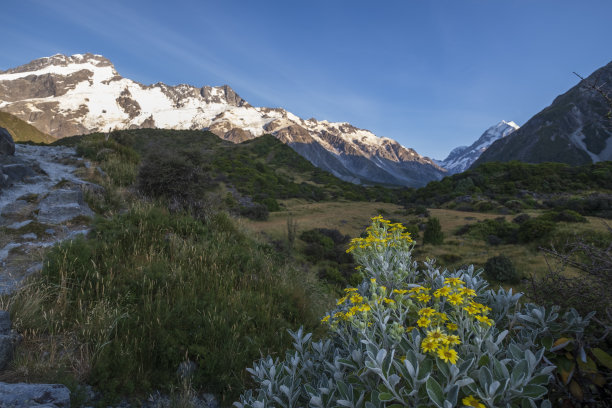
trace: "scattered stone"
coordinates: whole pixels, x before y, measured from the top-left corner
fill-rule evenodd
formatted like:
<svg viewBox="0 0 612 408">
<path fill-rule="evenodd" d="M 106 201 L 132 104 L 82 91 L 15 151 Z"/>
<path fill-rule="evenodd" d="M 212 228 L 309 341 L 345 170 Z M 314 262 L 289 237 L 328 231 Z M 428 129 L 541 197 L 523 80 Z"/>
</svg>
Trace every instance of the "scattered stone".
<svg viewBox="0 0 612 408">
<path fill-rule="evenodd" d="M 70 408 L 70 391 L 66 386 L 57 384 L 32 384 L 20 383 L 14 384 L 0 383 L 0 407 L 23 408 L 41 407 L 50 408 Z"/>
<path fill-rule="evenodd" d="M 55 235 L 56 231 L 54 229 L 50 228 L 48 229 L 47 230 L 46 228 L 45 233 L 51 235 Z"/>
<path fill-rule="evenodd" d="M 9 155 L 14 156 L 15 152 L 15 144 L 12 137 L 7 129 L 0 127 L 0 155 Z"/>
<path fill-rule="evenodd" d="M 29 240 L 36 240 L 38 238 L 36 234 L 34 233 L 26 233 L 21 236 L 22 239 Z"/>
<path fill-rule="evenodd" d="M 21 222 L 16 222 L 12 224 L 7 226 L 8 229 L 14 229 L 16 230 L 28 225 L 29 224 L 34 220 L 29 219 Z"/>
<path fill-rule="evenodd" d="M 38 272 L 42 270 L 43 266 L 42 262 L 39 262 L 31 266 L 27 269 L 27 273 L 28 275 L 33 273 Z"/>
<path fill-rule="evenodd" d="M 50 192 L 41 202 L 39 206 L 39 211 L 37 217 L 39 222 L 50 224 L 59 224 L 70 220 L 78 216 L 84 216 L 93 217 L 94 214 L 84 202 L 83 197 L 83 193 L 79 190 L 58 189 Z"/>
<path fill-rule="evenodd" d="M 2 264 L 4 260 L 8 257 L 10 251 L 13 249 L 21 246 L 21 244 L 15 243 L 10 243 L 3 247 L 0 251 L 0 265 Z"/>
<path fill-rule="evenodd" d="M 6 218 L 17 217 L 22 217 L 26 216 L 29 211 L 29 203 L 23 200 L 17 200 L 13 202 L 6 205 L 2 210 L 1 215 Z"/>
</svg>

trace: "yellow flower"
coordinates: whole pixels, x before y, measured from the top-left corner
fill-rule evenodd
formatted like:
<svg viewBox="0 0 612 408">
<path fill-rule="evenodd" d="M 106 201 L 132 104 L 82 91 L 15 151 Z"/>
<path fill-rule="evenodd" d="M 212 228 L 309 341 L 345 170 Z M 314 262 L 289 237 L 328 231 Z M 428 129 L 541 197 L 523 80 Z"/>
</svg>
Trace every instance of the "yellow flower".
<svg viewBox="0 0 612 408">
<path fill-rule="evenodd" d="M 489 317 L 478 315 L 473 316 L 479 321 L 488 325 L 488 326 L 492 326 L 493 324 L 493 320 L 488 318 Z"/>
<path fill-rule="evenodd" d="M 458 292 L 462 295 L 471 297 L 476 296 L 476 292 L 472 289 L 466 288 L 459 288 Z"/>
<path fill-rule="evenodd" d="M 486 408 L 484 404 L 483 404 L 476 398 L 473 395 L 469 395 L 469 396 L 462 399 L 462 404 L 465 406 L 476 408 Z"/>
<path fill-rule="evenodd" d="M 446 326 L 449 330 L 455 331 L 458 330 L 458 325 L 454 323 L 447 323 Z"/>
<path fill-rule="evenodd" d="M 435 297 L 438 298 L 442 296 L 448 296 L 451 292 L 451 287 L 447 286 L 445 286 L 435 291 L 434 294 Z"/>
<path fill-rule="evenodd" d="M 465 284 L 465 282 L 458 278 L 446 278 L 444 282 L 444 284 L 450 284 L 453 286 L 457 286 Z"/>
<path fill-rule="evenodd" d="M 420 316 L 431 317 L 435 312 L 435 310 L 431 308 L 427 307 L 419 310 L 418 313 Z"/>
<path fill-rule="evenodd" d="M 362 304 L 359 309 L 359 311 L 364 312 L 370 311 L 371 309 L 370 305 L 368 304 Z"/>
<path fill-rule="evenodd" d="M 345 288 L 344 291 L 347 292 L 355 292 L 359 289 L 350 287 L 349 288 Z"/>
<path fill-rule="evenodd" d="M 349 300 L 350 300 L 351 303 L 360 303 L 363 301 L 363 297 L 360 295 L 356 294 L 352 294 Z"/>
<path fill-rule="evenodd" d="M 429 338 L 425 338 L 421 343 L 421 349 L 425 352 L 431 352 L 429 351 L 435 352 L 438 348 L 439 346 L 437 342 L 433 339 Z"/>
<path fill-rule="evenodd" d="M 444 313 L 443 312 L 441 313 L 436 313 L 435 317 L 442 322 L 446 321 L 448 320 L 448 316 Z"/>
<path fill-rule="evenodd" d="M 398 290 L 400 289 L 395 289 L 394 288 L 393 293 L 398 293 L 396 294 L 402 295 L 406 294 L 408 291 L 404 289 Z"/>
<path fill-rule="evenodd" d="M 321 322 L 328 322 L 331 316 L 329 315 L 326 316 L 321 319 Z"/>
<path fill-rule="evenodd" d="M 394 304 L 395 302 L 394 300 L 387 298 L 383 298 L 383 301 L 388 304 Z"/>
<path fill-rule="evenodd" d="M 408 332 L 412 331 L 413 330 L 417 328 L 413 326 L 409 326 L 407 327 L 406 327 L 405 331 Z"/>
<path fill-rule="evenodd" d="M 419 293 L 417 296 L 417 300 L 423 302 L 428 302 L 430 299 L 431 301 L 431 296 L 427 294 L 423 293 Z"/>
<path fill-rule="evenodd" d="M 456 293 L 455 293 L 448 295 L 448 302 L 455 306 L 459 305 L 463 303 L 463 299 L 462 296 Z"/>
<path fill-rule="evenodd" d="M 341 305 L 342 304 L 347 300 L 348 296 L 345 296 L 341 298 L 337 301 L 337 305 Z"/>
<path fill-rule="evenodd" d="M 430 338 L 436 340 L 436 342 L 437 342 L 444 338 L 445 334 L 442 332 L 441 332 L 440 328 L 435 328 L 437 329 L 427 331 L 427 338 Z"/>
<path fill-rule="evenodd" d="M 417 325 L 420 327 L 427 327 L 431 324 L 431 320 L 426 318 L 427 317 L 421 317 L 421 318 L 417 320 Z"/>
<path fill-rule="evenodd" d="M 449 362 L 452 364 L 456 364 L 458 356 L 457 352 L 453 349 L 451 349 L 447 347 L 442 347 L 444 348 L 439 348 L 437 351 L 438 357 L 445 361 L 445 362 Z"/>
<path fill-rule="evenodd" d="M 458 336 L 456 335 L 447 335 L 446 338 L 448 344 L 453 345 L 457 345 L 461 344 L 461 342 Z"/>
<path fill-rule="evenodd" d="M 429 290 L 429 288 L 426 288 L 422 286 L 416 286 L 418 287 L 414 287 L 409 290 L 409 293 L 413 293 L 428 292 Z"/>
<path fill-rule="evenodd" d="M 469 306 L 462 308 L 470 314 L 470 315 L 474 315 L 478 313 L 478 309 L 476 307 L 472 306 Z"/>
<path fill-rule="evenodd" d="M 336 312 L 333 317 L 337 319 L 338 318 L 342 318 L 344 317 L 344 313 L 342 312 Z"/>
</svg>

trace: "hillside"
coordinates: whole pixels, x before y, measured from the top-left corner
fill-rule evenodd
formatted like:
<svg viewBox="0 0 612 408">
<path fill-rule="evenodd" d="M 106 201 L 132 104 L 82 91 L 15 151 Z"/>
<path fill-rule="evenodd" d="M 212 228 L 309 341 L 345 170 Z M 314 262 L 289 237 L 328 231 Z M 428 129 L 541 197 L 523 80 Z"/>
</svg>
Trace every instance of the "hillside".
<svg viewBox="0 0 612 408">
<path fill-rule="evenodd" d="M 268 211 L 279 210 L 278 199 L 301 198 L 313 201 L 346 200 L 361 201 L 404 202 L 410 189 L 386 186 L 365 187 L 344 181 L 317 167 L 269 134 L 237 144 L 219 138 L 211 132 L 194 130 L 135 129 L 112 132 L 107 142 L 103 134 L 94 134 L 61 139 L 56 144 L 79 146 L 79 151 L 89 158 L 98 159 L 99 147 L 106 144 L 134 150 L 139 156 L 143 166 L 157 185 L 151 187 L 150 194 L 175 194 L 169 189 L 184 183 L 181 193 L 184 197 L 191 189 L 201 195 L 208 191 L 220 195 L 230 207 L 239 212 L 263 206 Z M 191 173 L 191 180 L 185 180 L 186 174 L 190 173 L 190 169 L 197 169 L 197 173 Z M 167 180 L 168 186 L 162 186 L 160 180 Z"/>
<path fill-rule="evenodd" d="M 612 61 L 605 66 L 597 70 L 577 85 L 555 99 L 552 104 L 534 116 L 521 127 L 510 135 L 495 142 L 487 149 L 473 165 L 473 167 L 483 163 L 495 161 L 504 162 L 515 160 L 531 163 L 558 162 L 576 165 L 612 160 L 612 123 L 607 116 L 610 108 L 603 97 L 594 90 L 593 86 L 600 87 L 602 92 L 609 94 L 612 90 Z"/>
<path fill-rule="evenodd" d="M 0 111 L 0 127 L 6 128 L 10 132 L 15 142 L 53 143 L 56 139 L 51 136 L 40 131 L 35 127 L 9 113 Z"/>
</svg>

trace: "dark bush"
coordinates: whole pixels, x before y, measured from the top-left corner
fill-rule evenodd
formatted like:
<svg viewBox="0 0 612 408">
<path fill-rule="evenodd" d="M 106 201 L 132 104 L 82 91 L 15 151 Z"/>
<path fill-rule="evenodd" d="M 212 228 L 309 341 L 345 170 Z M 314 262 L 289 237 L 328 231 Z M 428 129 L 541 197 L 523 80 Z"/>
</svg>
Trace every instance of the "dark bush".
<svg viewBox="0 0 612 408">
<path fill-rule="evenodd" d="M 464 235 L 470 231 L 471 227 L 471 225 L 470 224 L 465 224 L 458 228 L 454 233 L 454 235 L 459 236 L 460 236 Z"/>
<path fill-rule="evenodd" d="M 496 235 L 490 234 L 492 235 L 487 236 L 486 241 L 489 245 L 494 246 L 500 245 L 504 243 L 504 241 Z"/>
<path fill-rule="evenodd" d="M 215 185 L 201 164 L 201 158 L 193 152 L 189 154 L 160 150 L 156 150 L 147 155 L 142 161 L 137 178 L 137 187 L 140 192 L 151 197 L 173 199 L 185 202 L 195 201 L 201 198 L 206 190 L 211 188 Z"/>
<path fill-rule="evenodd" d="M 502 255 L 489 258 L 486 263 L 484 269 L 486 275 L 490 279 L 505 283 L 518 283 L 521 277 L 516 270 L 510 258 L 502 254 Z"/>
<path fill-rule="evenodd" d="M 241 206 L 239 209 L 239 214 L 244 217 L 248 218 L 252 220 L 260 221 L 264 221 L 268 219 L 269 213 L 267 207 L 261 204 L 255 203 L 248 206 Z"/>
<path fill-rule="evenodd" d="M 435 217 L 431 217 L 426 224 L 426 226 L 423 237 L 423 243 L 426 244 L 439 245 L 443 243 L 444 237 L 439 220 Z"/>
<path fill-rule="evenodd" d="M 527 214 L 519 214 L 519 215 L 515 217 L 512 221 L 513 223 L 517 224 L 521 224 L 530 219 L 532 218 Z"/>
<path fill-rule="evenodd" d="M 518 240 L 523 243 L 528 243 L 536 240 L 540 240 L 546 238 L 554 229 L 556 225 L 552 222 L 539 217 L 534 219 L 530 219 L 524 222 L 519 226 L 518 235 Z"/>
</svg>

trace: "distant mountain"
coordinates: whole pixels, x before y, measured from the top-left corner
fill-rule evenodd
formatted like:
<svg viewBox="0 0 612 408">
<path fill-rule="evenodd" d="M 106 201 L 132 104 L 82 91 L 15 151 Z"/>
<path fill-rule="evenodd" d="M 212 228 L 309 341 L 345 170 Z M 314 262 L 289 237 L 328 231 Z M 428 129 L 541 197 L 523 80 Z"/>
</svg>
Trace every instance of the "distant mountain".
<svg viewBox="0 0 612 408">
<path fill-rule="evenodd" d="M 602 97 L 590 85 L 600 86 L 605 93 L 612 93 L 612 61 L 595 72 L 565 93 L 555 98 L 551 105 L 534 116 L 518 130 L 492 144 L 473 165 L 473 167 L 485 162 L 517 160 L 530 163 L 561 162 L 573 165 L 587 164 L 602 161 L 612 160 L 612 121 L 606 115 L 610 108 Z"/>
<path fill-rule="evenodd" d="M 198 88 L 188 85 L 169 86 L 162 83 L 144 85 L 120 76 L 110 61 L 102 56 L 90 54 L 77 54 L 72 56 L 57 55 L 36 60 L 19 67 L 0 72 L 0 110 L 10 113 L 35 126 L 42 131 L 58 138 L 92 132 L 104 132 L 115 129 L 149 128 L 186 129 L 207 129 L 224 139 L 238 143 L 269 133 L 290 146 L 314 164 L 344 180 L 356 183 L 378 183 L 411 186 L 421 186 L 443 177 L 447 172 L 430 159 L 390 139 L 377 136 L 367 130 L 359 129 L 347 123 L 335 123 L 312 119 L 304 120 L 281 108 L 253 107 L 228 86 Z"/>
<path fill-rule="evenodd" d="M 519 128 L 517 124 L 511 121 L 510 122 L 502 121 L 486 130 L 479 139 L 469 146 L 461 146 L 456 148 L 451 151 L 447 158 L 442 161 L 436 161 L 440 166 L 448 170 L 450 174 L 460 173 L 468 169 L 481 155 L 494 142 L 509 135 Z"/>
</svg>

